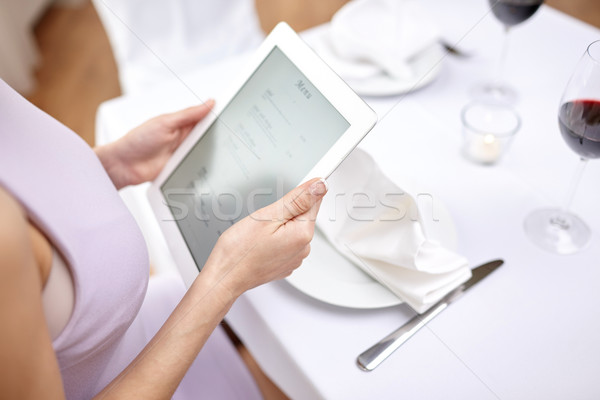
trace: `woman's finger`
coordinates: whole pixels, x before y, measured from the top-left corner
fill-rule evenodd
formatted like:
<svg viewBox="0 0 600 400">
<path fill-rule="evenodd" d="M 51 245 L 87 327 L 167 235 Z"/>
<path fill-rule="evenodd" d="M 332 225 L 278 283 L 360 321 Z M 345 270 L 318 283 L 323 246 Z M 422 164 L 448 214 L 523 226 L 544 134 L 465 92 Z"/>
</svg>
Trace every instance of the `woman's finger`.
<svg viewBox="0 0 600 400">
<path fill-rule="evenodd" d="M 165 116 L 168 126 L 173 129 L 177 129 L 189 126 L 194 125 L 204 118 L 210 111 L 214 107 L 215 101 L 211 99 L 202 104 L 187 108 L 170 114 L 166 114 Z"/>
</svg>

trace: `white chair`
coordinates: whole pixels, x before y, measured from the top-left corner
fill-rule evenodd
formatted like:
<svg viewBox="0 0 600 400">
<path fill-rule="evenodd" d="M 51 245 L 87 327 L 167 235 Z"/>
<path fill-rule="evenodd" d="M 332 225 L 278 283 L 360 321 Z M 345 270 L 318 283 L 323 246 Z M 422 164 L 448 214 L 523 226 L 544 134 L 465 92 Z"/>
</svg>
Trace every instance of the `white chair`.
<svg viewBox="0 0 600 400">
<path fill-rule="evenodd" d="M 108 35 L 117 64 L 122 91 L 126 93 L 135 92 L 161 81 L 184 75 L 199 65 L 209 63 L 256 47 L 265 37 L 260 27 L 253 0 L 92 0 Z"/>
</svg>

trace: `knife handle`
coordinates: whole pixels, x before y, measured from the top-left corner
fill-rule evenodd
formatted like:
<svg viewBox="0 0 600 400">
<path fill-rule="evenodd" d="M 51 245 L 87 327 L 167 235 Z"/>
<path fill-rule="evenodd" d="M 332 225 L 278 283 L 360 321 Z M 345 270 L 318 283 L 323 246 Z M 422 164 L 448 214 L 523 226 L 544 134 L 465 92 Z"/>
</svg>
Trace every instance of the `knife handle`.
<svg viewBox="0 0 600 400">
<path fill-rule="evenodd" d="M 441 302 L 421 315 L 417 315 L 399 328 L 359 355 L 357 359 L 357 363 L 360 368 L 366 371 L 371 371 L 379 365 L 404 343 L 448 306 L 450 302 Z"/>
</svg>

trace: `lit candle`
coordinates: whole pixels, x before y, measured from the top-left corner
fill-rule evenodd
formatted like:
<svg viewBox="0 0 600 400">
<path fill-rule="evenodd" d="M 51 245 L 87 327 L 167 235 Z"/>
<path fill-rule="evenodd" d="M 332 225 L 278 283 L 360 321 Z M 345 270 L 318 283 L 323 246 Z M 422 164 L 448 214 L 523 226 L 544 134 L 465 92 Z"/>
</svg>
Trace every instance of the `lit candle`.
<svg viewBox="0 0 600 400">
<path fill-rule="evenodd" d="M 484 163 L 493 163 L 499 160 L 502 153 L 501 143 L 496 138 L 493 134 L 488 134 L 482 135 L 478 134 L 474 134 L 471 138 L 470 142 L 467 146 L 467 150 L 468 156 L 477 161 Z"/>
<path fill-rule="evenodd" d="M 463 152 L 466 157 L 472 161 L 483 164 L 494 164 L 502 157 L 514 135 L 518 130 L 520 126 L 520 119 L 517 113 L 509 106 L 496 103 L 480 102 L 476 101 L 469 104 L 463 108 L 462 115 L 464 142 Z"/>
</svg>

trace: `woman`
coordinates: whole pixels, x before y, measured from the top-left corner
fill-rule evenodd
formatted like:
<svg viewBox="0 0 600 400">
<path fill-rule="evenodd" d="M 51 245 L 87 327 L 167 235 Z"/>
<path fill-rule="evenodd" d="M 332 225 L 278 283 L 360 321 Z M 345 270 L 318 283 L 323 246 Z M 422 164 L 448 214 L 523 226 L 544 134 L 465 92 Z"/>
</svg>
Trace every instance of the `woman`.
<svg viewBox="0 0 600 400">
<path fill-rule="evenodd" d="M 248 289 L 289 275 L 309 253 L 315 218 L 326 189 L 324 180 L 314 179 L 296 188 L 277 202 L 238 222 L 222 235 L 199 276 L 150 342 L 134 357 L 143 344 L 136 343 L 132 331 L 144 325 L 134 323 L 146 291 L 148 262 L 145 244 L 137 226 L 118 196 L 117 189 L 154 179 L 177 146 L 182 142 L 194 125 L 210 112 L 212 102 L 150 120 L 114 143 L 92 150 L 72 132 L 30 104 L 0 80 L 0 279 L 0 388 L 3 397 L 24 399 L 55 398 L 170 398 L 203 347 L 236 298 Z M 222 380 L 212 371 L 197 372 L 209 375 L 217 390 L 207 387 L 197 397 L 239 396 L 253 397 L 256 391 L 239 359 L 232 356 L 230 346 L 213 357 L 226 365 L 219 370 L 228 376 Z M 233 385 L 238 376 L 245 383 L 232 389 L 224 386 Z"/>
</svg>

